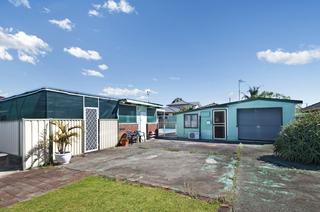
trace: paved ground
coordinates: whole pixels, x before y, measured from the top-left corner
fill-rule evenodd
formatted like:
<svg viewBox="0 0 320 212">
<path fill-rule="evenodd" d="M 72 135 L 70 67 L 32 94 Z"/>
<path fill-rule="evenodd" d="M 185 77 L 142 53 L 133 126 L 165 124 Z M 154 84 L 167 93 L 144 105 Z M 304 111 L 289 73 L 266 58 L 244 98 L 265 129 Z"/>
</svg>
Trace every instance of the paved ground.
<svg viewBox="0 0 320 212">
<path fill-rule="evenodd" d="M 270 163 L 259 160 L 261 158 L 272 155 L 272 145 L 245 145 L 242 149 L 242 155 L 240 165 L 240 172 L 238 178 L 238 193 L 236 197 L 235 211 L 262 211 L 286 211 L 290 212 L 297 211 L 306 211 L 311 212 L 320 210 L 320 171 L 311 171 L 280 167 Z"/>
<path fill-rule="evenodd" d="M 78 179 L 91 173 L 157 186 L 168 188 L 189 194 L 210 198 L 215 198 L 229 194 L 233 187 L 233 178 L 235 174 L 235 155 L 238 145 L 232 144 L 218 144 L 195 142 L 157 140 L 128 147 L 115 148 L 88 154 L 83 157 L 75 157 L 71 164 L 59 168 L 51 167 L 44 169 L 38 169 L 27 172 L 21 172 L 8 175 L 0 176 L 0 207 L 8 205 L 29 198 Z M 242 145 L 242 155 L 238 172 L 234 207 L 235 211 L 319 211 L 320 203 L 320 167 L 316 167 L 312 170 L 305 170 L 309 167 L 302 166 L 298 169 L 279 167 L 273 162 L 280 162 L 273 159 L 272 163 L 264 160 L 272 155 L 272 145 Z"/>
<path fill-rule="evenodd" d="M 66 184 L 80 179 L 83 177 L 88 175 L 89 173 L 74 170 L 70 170 L 63 168 L 51 167 L 47 167 L 49 168 L 35 169 L 31 171 L 18 172 L 10 174 L 2 175 L 0 177 L 0 208 L 8 206 L 19 201 L 25 200 L 30 198 L 34 196 L 42 194 L 48 191 Z"/>
<path fill-rule="evenodd" d="M 128 148 L 124 147 L 112 149 L 90 154 L 83 158 L 74 161 L 66 167 L 73 169 L 84 171 L 91 171 L 104 176 L 138 182 L 140 183 L 172 189 L 181 192 L 208 198 L 215 198 L 225 194 L 232 189 L 235 164 L 234 156 L 236 149 L 236 145 L 224 144 L 214 144 L 193 142 L 171 141 L 163 140 L 134 145 Z"/>
</svg>

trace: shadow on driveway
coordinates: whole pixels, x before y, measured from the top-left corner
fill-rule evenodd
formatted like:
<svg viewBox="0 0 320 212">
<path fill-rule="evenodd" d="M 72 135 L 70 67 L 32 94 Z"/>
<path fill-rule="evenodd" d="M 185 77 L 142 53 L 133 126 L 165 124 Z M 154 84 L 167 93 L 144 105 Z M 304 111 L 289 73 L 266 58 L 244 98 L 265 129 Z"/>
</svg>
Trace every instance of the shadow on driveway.
<svg viewBox="0 0 320 212">
<path fill-rule="evenodd" d="M 281 167 L 293 169 L 305 170 L 318 171 L 320 170 L 320 166 L 318 165 L 308 164 L 304 164 L 293 162 L 291 162 L 284 160 L 277 156 L 270 154 L 272 155 L 263 155 L 259 157 L 258 156 L 258 160 L 263 161 L 270 164 Z"/>
</svg>

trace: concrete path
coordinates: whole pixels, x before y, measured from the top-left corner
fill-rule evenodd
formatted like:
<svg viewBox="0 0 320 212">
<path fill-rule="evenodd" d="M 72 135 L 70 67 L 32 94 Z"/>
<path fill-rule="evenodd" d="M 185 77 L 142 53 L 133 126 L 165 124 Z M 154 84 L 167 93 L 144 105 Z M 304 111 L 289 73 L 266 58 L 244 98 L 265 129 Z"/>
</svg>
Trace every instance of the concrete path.
<svg viewBox="0 0 320 212">
<path fill-rule="evenodd" d="M 45 193 L 50 190 L 57 188 L 61 186 L 80 179 L 86 176 L 90 173 L 73 170 L 70 170 L 65 168 L 51 167 L 35 169 L 34 170 L 17 172 L 10 174 L 2 175 L 0 178 L 0 208 L 8 206 L 17 202 L 22 201 L 41 194 Z"/>
<path fill-rule="evenodd" d="M 262 212 L 266 211 L 285 211 L 283 212 L 306 211 L 311 212 L 316 211 L 320 211 L 320 171 L 312 171 L 293 169 L 281 167 L 259 160 L 260 156 L 267 156 L 272 155 L 273 150 L 271 145 L 244 145 L 242 149 L 242 155 L 240 165 L 240 170 L 237 187 L 238 191 L 235 206 L 235 211 L 239 211 L 254 212 L 258 211 Z"/>
<path fill-rule="evenodd" d="M 76 170 L 87 171 L 91 171 L 103 176 L 136 182 L 148 185 L 167 188 L 184 193 L 205 198 L 214 198 L 225 195 L 232 189 L 235 164 L 234 157 L 236 149 L 236 145 L 224 144 L 215 144 L 194 142 L 172 141 L 167 141 L 163 140 L 161 141 L 148 142 L 127 147 L 116 148 L 89 154 L 85 157 L 76 159 L 66 167 Z"/>
</svg>

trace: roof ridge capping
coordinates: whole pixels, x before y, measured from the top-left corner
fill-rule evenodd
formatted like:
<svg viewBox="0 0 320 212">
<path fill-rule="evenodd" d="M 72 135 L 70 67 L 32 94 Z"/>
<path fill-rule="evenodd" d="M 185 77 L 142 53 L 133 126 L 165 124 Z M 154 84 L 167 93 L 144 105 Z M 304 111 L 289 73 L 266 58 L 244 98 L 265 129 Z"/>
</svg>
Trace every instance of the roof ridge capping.
<svg viewBox="0 0 320 212">
<path fill-rule="evenodd" d="M 271 101 L 286 102 L 298 104 L 302 104 L 304 102 L 301 100 L 286 99 L 270 98 L 265 98 L 260 97 L 256 98 L 248 99 L 236 101 L 226 103 L 218 104 L 206 107 L 201 107 L 196 109 L 185 111 L 183 111 L 175 113 L 176 114 L 189 112 L 201 110 L 211 108 L 217 108 L 234 104 L 242 103 L 247 102 L 259 100 Z"/>
</svg>

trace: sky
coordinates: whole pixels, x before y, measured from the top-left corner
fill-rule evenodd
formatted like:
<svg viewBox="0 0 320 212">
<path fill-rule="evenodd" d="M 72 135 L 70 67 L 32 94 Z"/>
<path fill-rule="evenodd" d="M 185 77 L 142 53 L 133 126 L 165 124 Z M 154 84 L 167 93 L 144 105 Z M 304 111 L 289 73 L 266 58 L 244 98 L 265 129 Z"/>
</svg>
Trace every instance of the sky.
<svg viewBox="0 0 320 212">
<path fill-rule="evenodd" d="M 125 97 L 165 104 L 170 103 L 175 97 L 180 97 L 187 101 L 199 101 L 203 105 L 214 102 L 221 103 L 238 100 L 238 80 L 246 81 L 241 86 L 241 92 L 246 92 L 250 86 L 259 86 L 263 90 L 274 91 L 303 101 L 309 105 L 320 101 L 320 12 L 320 1 L 279 0 L 260 1 L 250 0 L 82 0 L 1 0 L 0 8 L 0 95 L 9 96 L 42 87 L 50 87 L 115 97 L 120 98 Z"/>
</svg>

